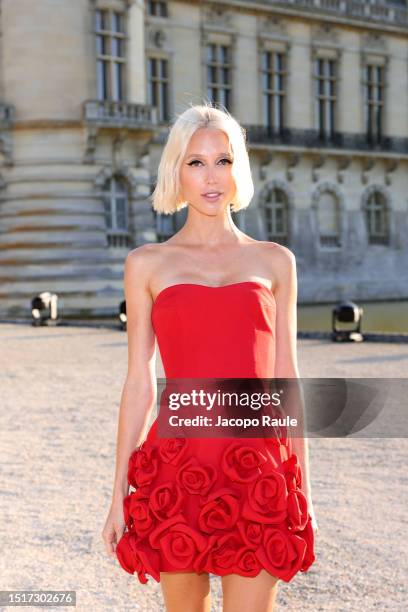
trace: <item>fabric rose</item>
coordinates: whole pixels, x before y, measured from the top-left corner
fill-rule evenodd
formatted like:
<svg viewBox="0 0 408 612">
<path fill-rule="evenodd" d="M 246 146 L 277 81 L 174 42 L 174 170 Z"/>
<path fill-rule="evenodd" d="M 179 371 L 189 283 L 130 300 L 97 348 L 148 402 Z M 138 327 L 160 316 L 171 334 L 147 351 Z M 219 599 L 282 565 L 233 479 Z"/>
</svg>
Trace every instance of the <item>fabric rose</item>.
<svg viewBox="0 0 408 612">
<path fill-rule="evenodd" d="M 176 476 L 176 480 L 178 484 L 192 494 L 196 494 L 207 495 L 209 491 L 215 482 L 217 477 L 217 473 L 215 467 L 209 464 L 205 465 L 200 464 L 195 458 L 190 458 L 187 462 L 182 465 L 179 469 Z"/>
<path fill-rule="evenodd" d="M 183 495 L 181 489 L 176 483 L 169 481 L 154 488 L 150 495 L 149 507 L 153 514 L 160 520 L 165 520 L 175 515 L 179 510 L 183 500 Z"/>
<path fill-rule="evenodd" d="M 149 541 L 151 546 L 158 549 L 163 558 L 163 571 L 172 571 L 172 569 L 192 569 L 194 560 L 197 556 L 206 546 L 206 539 L 202 534 L 187 525 L 184 517 L 179 514 L 163 522 L 150 533 Z"/>
<path fill-rule="evenodd" d="M 247 547 L 243 547 L 236 553 L 235 562 L 236 568 L 236 572 L 240 575 L 253 577 L 259 574 L 259 573 L 262 568 L 260 563 L 254 551 Z"/>
<path fill-rule="evenodd" d="M 275 576 L 287 582 L 299 571 L 302 565 L 307 546 L 305 540 L 289 531 L 286 527 L 273 527 L 267 526 L 265 530 L 262 544 L 255 553 L 257 557 L 266 570 Z"/>
<path fill-rule="evenodd" d="M 242 517 L 258 522 L 267 523 L 280 523 L 285 520 L 287 513 L 287 497 L 288 495 L 285 478 L 282 474 L 276 471 L 273 471 L 262 475 L 249 486 L 248 495 L 248 500 L 245 501 L 242 511 Z"/>
<path fill-rule="evenodd" d="M 187 448 L 187 442 L 186 438 L 170 438 L 164 440 L 160 442 L 159 451 L 159 455 L 163 462 L 171 464 L 175 466 L 179 464 Z"/>
<path fill-rule="evenodd" d="M 299 488 L 298 490 L 290 491 L 288 495 L 287 505 L 288 513 L 288 525 L 293 530 L 303 530 L 305 527 L 308 520 L 308 505 L 307 500 L 303 492 Z"/>
<path fill-rule="evenodd" d="M 196 557 L 193 566 L 195 572 L 200 573 L 204 571 L 214 573 L 221 576 L 226 575 L 232 572 L 236 569 L 236 565 L 235 561 L 238 551 L 246 546 L 238 533 L 230 533 L 222 536 L 213 535 L 209 536 L 205 549 Z"/>
<path fill-rule="evenodd" d="M 211 533 L 218 529 L 228 529 L 234 526 L 239 516 L 239 506 L 237 498 L 229 489 L 221 489 L 208 496 L 207 501 L 203 506 L 198 517 L 198 523 L 200 530 L 206 533 Z"/>
<path fill-rule="evenodd" d="M 254 549 L 258 548 L 262 541 L 264 526 L 262 523 L 244 520 L 240 520 L 237 522 L 237 526 L 242 537 L 247 547 Z"/>
<path fill-rule="evenodd" d="M 211 535 L 206 538 L 206 544 L 202 551 L 197 555 L 193 562 L 193 568 L 194 572 L 198 573 L 202 573 L 204 571 L 208 572 L 212 571 L 212 565 L 211 556 L 216 546 L 219 539 L 218 536 Z"/>
<path fill-rule="evenodd" d="M 298 458 L 296 454 L 292 453 L 290 457 L 286 461 L 282 463 L 282 465 L 284 472 L 288 491 L 295 490 L 302 487 L 302 474 L 300 464 Z"/>
<path fill-rule="evenodd" d="M 235 566 L 235 561 L 237 553 L 242 546 L 242 540 L 238 535 L 231 533 L 233 534 L 227 534 L 219 538 L 212 554 L 212 559 L 213 567 L 218 575 L 224 575 L 231 572 L 231 571 Z"/>
<path fill-rule="evenodd" d="M 148 493 L 144 488 L 136 489 L 136 492 L 131 493 L 129 497 L 129 513 L 133 521 L 133 529 L 140 537 L 144 537 L 151 529 L 154 525 L 154 518 L 151 513 L 149 507 L 149 497 Z"/>
<path fill-rule="evenodd" d="M 153 446 L 144 443 L 142 446 L 134 450 L 130 456 L 128 464 L 128 482 L 136 488 L 151 483 L 157 474 L 158 470 L 158 462 L 157 449 Z"/>
<path fill-rule="evenodd" d="M 160 581 L 159 560 L 159 556 L 156 551 L 147 553 L 139 546 L 137 538 L 134 533 L 124 532 L 116 547 L 116 555 L 119 562 L 124 570 L 131 574 L 137 573 L 139 581 L 143 584 L 147 583 L 146 573 L 152 576 L 158 582 Z"/>
<path fill-rule="evenodd" d="M 267 460 L 265 455 L 255 448 L 238 442 L 229 445 L 224 452 L 221 461 L 221 466 L 225 474 L 233 481 L 244 483 L 250 482 L 257 478 L 261 472 L 260 466 L 264 464 Z"/>
<path fill-rule="evenodd" d="M 294 532 L 294 534 L 302 538 L 307 544 L 305 555 L 300 569 L 302 572 L 306 571 L 315 560 L 314 545 L 314 540 L 315 538 L 310 515 L 309 514 L 309 518 L 304 529 L 303 530 Z"/>
</svg>

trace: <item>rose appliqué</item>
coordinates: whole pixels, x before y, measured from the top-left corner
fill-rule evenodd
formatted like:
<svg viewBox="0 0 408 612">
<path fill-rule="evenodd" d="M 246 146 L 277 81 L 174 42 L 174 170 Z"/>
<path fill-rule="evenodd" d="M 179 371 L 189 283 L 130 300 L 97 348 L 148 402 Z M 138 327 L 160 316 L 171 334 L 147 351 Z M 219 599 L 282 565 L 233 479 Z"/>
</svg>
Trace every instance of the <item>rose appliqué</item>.
<svg viewBox="0 0 408 612">
<path fill-rule="evenodd" d="M 128 482 L 136 488 L 145 485 L 150 484 L 156 476 L 158 471 L 158 463 L 159 461 L 156 447 L 145 444 L 144 443 L 142 446 L 136 449 L 131 453 L 128 464 Z"/>
<path fill-rule="evenodd" d="M 260 476 L 249 486 L 248 493 L 248 498 L 245 502 L 243 507 L 242 514 L 245 518 L 256 522 L 269 523 L 280 523 L 285 520 L 287 513 L 287 499 L 288 495 L 285 478 L 282 474 L 276 471 L 271 471 Z"/>
<path fill-rule="evenodd" d="M 185 463 L 179 469 L 176 476 L 176 480 L 179 485 L 191 494 L 196 494 L 207 495 L 217 478 L 217 472 L 214 466 L 210 465 L 201 465 L 196 459 L 192 457 Z"/>
<path fill-rule="evenodd" d="M 218 529 L 228 529 L 234 526 L 239 516 L 239 507 L 237 495 L 228 489 L 222 489 L 210 495 L 207 501 L 203 506 L 198 517 L 198 525 L 200 530 L 206 533 L 211 533 Z"/>
<path fill-rule="evenodd" d="M 233 481 L 244 483 L 250 482 L 257 478 L 261 472 L 261 466 L 266 463 L 267 459 L 263 453 L 253 447 L 237 442 L 229 445 L 224 452 L 222 456 L 221 466 L 225 474 Z"/>
</svg>

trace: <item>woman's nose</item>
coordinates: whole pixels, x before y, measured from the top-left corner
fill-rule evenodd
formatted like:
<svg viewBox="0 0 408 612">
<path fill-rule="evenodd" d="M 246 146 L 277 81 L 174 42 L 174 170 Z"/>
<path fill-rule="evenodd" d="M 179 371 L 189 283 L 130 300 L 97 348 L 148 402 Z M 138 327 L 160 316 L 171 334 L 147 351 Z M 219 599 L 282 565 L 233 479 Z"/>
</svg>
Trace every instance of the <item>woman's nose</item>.
<svg viewBox="0 0 408 612">
<path fill-rule="evenodd" d="M 206 182 L 209 183 L 213 183 L 215 180 L 216 182 L 216 169 L 209 166 L 207 167 L 206 178 Z"/>
</svg>

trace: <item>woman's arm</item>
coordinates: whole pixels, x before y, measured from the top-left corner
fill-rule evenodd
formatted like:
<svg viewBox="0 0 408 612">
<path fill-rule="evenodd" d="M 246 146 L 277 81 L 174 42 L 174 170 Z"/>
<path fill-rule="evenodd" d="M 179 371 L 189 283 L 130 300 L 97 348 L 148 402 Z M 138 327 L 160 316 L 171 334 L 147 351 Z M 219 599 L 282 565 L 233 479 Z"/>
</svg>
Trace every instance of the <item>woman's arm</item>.
<svg viewBox="0 0 408 612">
<path fill-rule="evenodd" d="M 129 455 L 143 441 L 151 413 L 156 403 L 155 344 L 155 337 L 151 322 L 151 313 L 152 301 L 149 289 L 149 256 L 148 245 L 143 245 L 131 251 L 126 257 L 124 271 L 124 286 L 126 303 L 127 323 L 128 355 L 128 369 L 121 397 L 117 432 L 116 463 L 113 491 L 113 503 L 117 500 L 121 503 L 128 491 L 127 474 Z"/>
<path fill-rule="evenodd" d="M 277 278 L 277 285 L 274 293 L 277 307 L 276 313 L 276 345 L 275 378 L 300 379 L 297 361 L 297 283 L 296 260 L 294 254 L 284 246 L 274 251 L 274 274 Z M 304 420 L 303 394 L 299 383 L 292 381 L 286 387 L 286 396 L 283 400 L 284 414 L 298 419 L 298 426 L 295 430 L 299 437 L 291 437 L 292 451 L 297 455 L 302 472 L 302 490 L 311 504 L 311 493 L 309 469 L 309 459 L 307 438 L 303 436 Z"/>
</svg>

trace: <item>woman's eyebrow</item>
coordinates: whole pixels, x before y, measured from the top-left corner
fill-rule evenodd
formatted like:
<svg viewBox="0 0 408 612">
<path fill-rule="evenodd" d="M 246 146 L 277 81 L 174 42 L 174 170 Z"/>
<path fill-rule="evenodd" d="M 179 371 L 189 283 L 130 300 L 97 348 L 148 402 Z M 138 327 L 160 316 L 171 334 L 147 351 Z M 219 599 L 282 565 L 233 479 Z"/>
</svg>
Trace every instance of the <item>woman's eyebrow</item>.
<svg viewBox="0 0 408 612">
<path fill-rule="evenodd" d="M 197 154 L 191 154 L 187 156 L 187 159 L 191 157 L 205 157 L 205 155 Z M 229 153 L 221 153 L 216 157 L 223 156 L 231 157 L 231 154 Z"/>
</svg>

